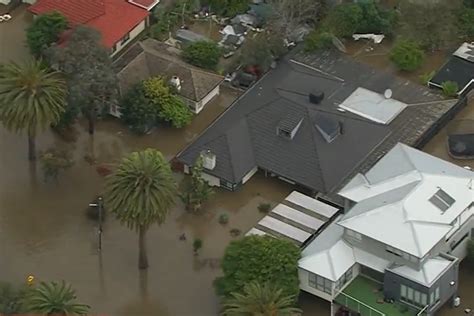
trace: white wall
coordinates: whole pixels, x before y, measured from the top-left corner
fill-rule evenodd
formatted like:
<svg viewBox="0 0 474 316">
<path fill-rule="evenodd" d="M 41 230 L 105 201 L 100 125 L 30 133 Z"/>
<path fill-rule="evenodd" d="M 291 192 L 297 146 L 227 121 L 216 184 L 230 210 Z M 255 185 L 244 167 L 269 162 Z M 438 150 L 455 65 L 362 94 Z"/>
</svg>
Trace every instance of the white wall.
<svg viewBox="0 0 474 316">
<path fill-rule="evenodd" d="M 202 174 L 202 178 L 207 181 L 210 186 L 220 187 L 220 179 L 211 175 L 208 174 L 204 172 Z"/>
<path fill-rule="evenodd" d="M 322 298 L 330 302 L 332 302 L 333 298 L 332 295 L 309 286 L 309 272 L 303 269 L 298 268 L 298 273 L 300 284 L 300 289 L 304 291 L 314 295 Z M 334 281 L 333 283 L 333 291 L 334 289 Z"/>
<path fill-rule="evenodd" d="M 121 44 L 120 39 L 116 44 L 116 49 L 112 56 L 119 52 L 119 51 L 129 43 L 135 38 L 143 31 L 145 30 L 146 26 L 146 19 L 141 22 L 134 28 L 129 32 L 129 38 L 125 43 Z"/>
<path fill-rule="evenodd" d="M 243 178 L 242 180 L 242 184 L 244 184 L 258 171 L 258 167 L 255 167 L 247 173 Z"/>
</svg>

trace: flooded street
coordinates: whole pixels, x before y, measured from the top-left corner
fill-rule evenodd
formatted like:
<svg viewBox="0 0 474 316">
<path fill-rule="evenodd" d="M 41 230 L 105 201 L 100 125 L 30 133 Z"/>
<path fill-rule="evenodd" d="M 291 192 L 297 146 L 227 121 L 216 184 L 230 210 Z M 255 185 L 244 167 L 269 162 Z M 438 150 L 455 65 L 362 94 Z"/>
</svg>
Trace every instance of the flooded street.
<svg viewBox="0 0 474 316">
<path fill-rule="evenodd" d="M 39 164 L 36 169 L 27 162 L 26 138 L 0 129 L 0 257 L 0 279 L 16 283 L 25 282 L 26 276 L 32 273 L 39 280 L 67 280 L 77 289 L 79 301 L 92 305 L 93 312 L 109 315 L 215 315 L 218 310 L 218 304 L 211 283 L 219 272 L 219 261 L 226 246 L 232 238 L 228 232 L 235 227 L 245 233 L 264 215 L 257 211 L 258 203 L 267 202 L 275 204 L 283 199 L 291 190 L 290 186 L 280 181 L 267 179 L 258 174 L 239 192 L 217 191 L 201 215 L 187 214 L 179 201 L 164 225 L 152 228 L 148 235 L 150 269 L 140 276 L 137 266 L 137 235 L 122 226 L 110 216 L 105 219 L 102 249 L 100 256 L 97 250 L 97 224 L 86 217 L 85 213 L 88 203 L 102 190 L 103 178 L 97 174 L 96 168 L 98 164 L 116 162 L 124 153 L 152 146 L 161 150 L 167 157 L 171 157 L 197 134 L 228 105 L 221 99 L 227 97 L 230 102 L 235 96 L 224 93 L 220 99 L 200 114 L 189 128 L 182 131 L 159 129 L 152 134 L 141 137 L 130 134 L 116 121 L 101 122 L 93 140 L 87 135 L 85 126 L 77 126 L 77 140 L 68 144 L 49 131 L 38 138 L 38 148 L 44 150 L 51 147 L 69 149 L 75 157 L 74 167 L 59 176 L 58 182 L 44 183 Z M 192 243 L 194 238 L 201 238 L 203 242 L 202 252 L 198 257 L 193 256 Z M 219 214 L 229 213 L 229 223 L 223 227 L 217 222 Z M 180 241 L 178 237 L 184 232 L 188 240 Z M 90 165 L 90 156 L 94 157 L 96 165 Z M 176 174 L 178 181 L 183 175 Z"/>
</svg>

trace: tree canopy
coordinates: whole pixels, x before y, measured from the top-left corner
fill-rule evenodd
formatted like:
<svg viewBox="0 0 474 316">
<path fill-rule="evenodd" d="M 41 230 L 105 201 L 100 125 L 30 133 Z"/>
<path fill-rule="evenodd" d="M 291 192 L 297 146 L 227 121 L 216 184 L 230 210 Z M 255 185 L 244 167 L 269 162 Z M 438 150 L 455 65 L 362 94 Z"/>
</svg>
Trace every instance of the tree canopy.
<svg viewBox="0 0 474 316">
<path fill-rule="evenodd" d="M 282 295 L 298 296 L 299 290 L 299 283 L 297 269 L 300 256 L 300 249 L 295 245 L 289 241 L 265 236 L 259 236 L 251 235 L 230 243 L 225 252 L 221 265 L 224 275 L 215 280 L 216 289 L 218 294 L 225 297 L 230 297 L 232 292 L 242 292 L 246 284 L 253 281 L 258 282 L 262 284 L 268 282 L 272 283 L 276 287 L 282 290 Z"/>
<path fill-rule="evenodd" d="M 183 59 L 191 64 L 202 68 L 214 70 L 218 63 L 221 55 L 221 51 L 219 47 L 215 42 L 207 41 L 199 41 L 189 45 L 185 47 L 182 53 Z"/>
<path fill-rule="evenodd" d="M 238 14 L 246 12 L 249 6 L 249 0 L 206 0 L 202 2 L 210 6 L 211 12 L 215 12 L 220 15 L 228 17 L 232 17 Z"/>
<path fill-rule="evenodd" d="M 116 104 L 118 95 L 117 78 L 112 66 L 112 61 L 109 55 L 109 51 L 102 45 L 100 33 L 91 28 L 83 26 L 78 26 L 73 31 L 64 46 L 52 47 L 48 54 L 50 63 L 61 70 L 66 74 L 69 91 L 68 100 L 68 106 L 78 110 L 69 112 L 81 112 L 89 120 L 89 133 L 94 134 L 96 117 L 102 113 L 107 112 L 111 104 Z"/>
<path fill-rule="evenodd" d="M 53 12 L 44 14 L 37 16 L 26 30 L 26 37 L 28 46 L 32 55 L 38 57 L 42 55 L 43 51 L 58 41 L 62 32 L 65 31 L 68 25 L 68 20 L 60 13 L 55 11 Z"/>
<path fill-rule="evenodd" d="M 400 70 L 407 71 L 413 71 L 417 69 L 422 65 L 424 58 L 424 53 L 416 42 L 409 40 L 405 40 L 401 39 L 396 42 L 390 53 L 390 58 Z"/>
<path fill-rule="evenodd" d="M 239 57 L 241 65 L 248 66 L 258 66 L 262 71 L 267 71 L 274 60 L 282 56 L 286 51 L 283 41 L 281 36 L 275 36 L 265 33 L 261 33 L 251 37 L 249 36 L 241 48 Z"/>
</svg>

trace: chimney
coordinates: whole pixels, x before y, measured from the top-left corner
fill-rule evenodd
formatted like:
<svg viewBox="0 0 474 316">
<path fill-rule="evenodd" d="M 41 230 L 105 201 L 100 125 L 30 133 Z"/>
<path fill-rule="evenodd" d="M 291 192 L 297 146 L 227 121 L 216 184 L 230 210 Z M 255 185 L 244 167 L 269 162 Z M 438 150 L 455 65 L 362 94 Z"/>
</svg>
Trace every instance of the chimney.
<svg viewBox="0 0 474 316">
<path fill-rule="evenodd" d="M 181 90 L 181 82 L 179 77 L 177 76 L 173 76 L 170 80 L 170 85 L 174 87 L 178 92 Z"/>
<path fill-rule="evenodd" d="M 314 91 L 309 94 L 309 102 L 313 104 L 320 104 L 324 98 L 324 92 L 320 91 Z"/>
<path fill-rule="evenodd" d="M 205 169 L 212 170 L 215 168 L 216 164 L 216 155 L 214 154 L 209 150 L 206 151 L 201 153 L 201 156 L 203 160 L 203 166 Z"/>
</svg>

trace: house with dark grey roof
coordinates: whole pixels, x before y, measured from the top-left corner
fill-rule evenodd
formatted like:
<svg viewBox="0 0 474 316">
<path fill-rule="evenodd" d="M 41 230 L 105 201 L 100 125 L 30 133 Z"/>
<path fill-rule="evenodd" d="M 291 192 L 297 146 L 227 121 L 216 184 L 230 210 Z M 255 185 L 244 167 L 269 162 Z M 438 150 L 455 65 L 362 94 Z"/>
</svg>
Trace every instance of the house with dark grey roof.
<svg viewBox="0 0 474 316">
<path fill-rule="evenodd" d="M 442 88 L 443 82 L 450 81 L 456 82 L 459 89 L 458 94 L 460 95 L 468 92 L 474 88 L 474 43 L 463 43 L 453 54 L 451 57 L 441 68 L 428 83 L 430 87 Z"/>
<path fill-rule="evenodd" d="M 275 177 L 295 185 L 306 192 L 327 194 L 336 192 L 351 177 L 361 170 L 367 170 L 399 141 L 415 146 L 431 127 L 453 107 L 456 101 L 446 100 L 427 88 L 359 63 L 335 51 L 306 56 L 296 53 L 283 60 L 242 96 L 190 145 L 177 155 L 176 160 L 183 165 L 183 169 L 186 173 L 200 155 L 216 160 L 205 168 L 205 178 L 212 185 L 234 190 L 246 182 L 260 169 L 267 176 Z"/>
<path fill-rule="evenodd" d="M 203 70 L 188 64 L 181 60 L 179 56 L 179 50 L 167 45 L 152 39 L 146 39 L 133 45 L 127 52 L 115 61 L 114 66 L 116 70 L 119 81 L 119 87 L 122 94 L 126 93 L 131 88 L 136 84 L 145 79 L 155 76 L 161 76 L 167 79 L 176 89 L 177 93 L 186 103 L 194 113 L 199 113 L 209 101 L 219 94 L 220 85 L 223 81 L 223 77 L 214 73 Z"/>
</svg>

